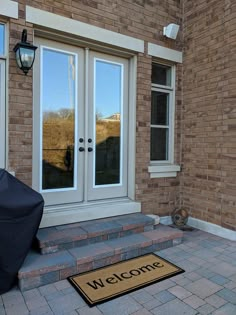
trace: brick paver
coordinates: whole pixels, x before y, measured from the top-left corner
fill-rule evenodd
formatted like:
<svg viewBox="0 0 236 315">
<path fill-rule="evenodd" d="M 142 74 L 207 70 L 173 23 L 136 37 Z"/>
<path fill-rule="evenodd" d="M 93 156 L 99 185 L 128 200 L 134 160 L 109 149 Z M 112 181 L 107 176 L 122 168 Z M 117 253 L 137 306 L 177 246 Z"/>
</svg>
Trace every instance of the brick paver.
<svg viewBox="0 0 236 315">
<path fill-rule="evenodd" d="M 223 299 L 219 296 L 215 294 L 212 295 L 205 299 L 206 302 L 217 308 L 221 307 L 222 306 L 227 303 L 227 301 Z"/>
<path fill-rule="evenodd" d="M 226 240 L 204 232 L 198 231 L 192 232 L 185 232 L 184 240 L 183 244 L 156 252 L 160 256 L 170 260 L 177 265 L 185 269 L 185 273 L 154 284 L 91 308 L 88 306 L 67 280 L 58 281 L 51 284 L 42 286 L 36 289 L 20 292 L 17 287 L 0 296 L 0 315 L 90 315 L 167 315 L 171 314 L 180 315 L 206 315 L 210 314 L 215 315 L 236 315 L 236 242 Z"/>
<path fill-rule="evenodd" d="M 186 286 L 187 290 L 188 290 L 200 297 L 200 298 L 204 299 L 209 296 L 215 293 L 221 289 L 222 289 L 222 287 L 208 280 L 209 279 L 202 278 Z"/>
<path fill-rule="evenodd" d="M 226 300 L 227 301 L 228 301 L 236 305 L 236 293 L 228 289 L 224 289 L 222 290 L 218 292 L 217 291 L 217 295 Z"/>
<path fill-rule="evenodd" d="M 109 301 L 109 302 L 98 305 L 98 309 L 105 315 L 111 315 L 109 314 L 116 315 L 128 315 L 136 312 L 143 308 L 138 302 L 131 298 L 131 296 L 127 295 L 126 295 L 119 298 Z"/>
<path fill-rule="evenodd" d="M 186 314 L 187 315 L 194 315 L 198 312 L 183 302 L 178 299 L 175 299 L 160 306 L 151 311 L 155 315 L 165 315 L 169 314 L 182 315 Z"/>
<path fill-rule="evenodd" d="M 78 309 L 76 314 L 83 315 L 102 315 L 102 313 L 97 307 L 89 308 L 86 306 L 84 307 L 83 307 L 79 309 Z"/>
<path fill-rule="evenodd" d="M 196 309 L 205 304 L 206 304 L 206 302 L 195 295 L 192 295 L 190 296 L 182 301 L 184 301 L 184 302 L 193 308 Z"/>
<path fill-rule="evenodd" d="M 223 306 L 219 309 L 218 309 L 211 314 L 213 315 L 235 315 L 236 313 L 236 305 L 228 304 L 227 304 Z"/>
<path fill-rule="evenodd" d="M 212 305 L 208 304 L 205 304 L 197 309 L 200 314 L 205 315 L 212 314 L 212 313 L 215 309 Z"/>
<path fill-rule="evenodd" d="M 181 299 L 181 300 L 186 298 L 192 295 L 192 293 L 188 291 L 184 288 L 178 285 L 169 289 L 169 292 L 176 296 L 177 298 Z"/>
<path fill-rule="evenodd" d="M 169 292 L 165 290 L 163 291 L 162 291 L 155 295 L 154 297 L 158 299 L 161 303 L 165 303 L 170 301 L 176 298 L 176 296 L 175 296 Z"/>
</svg>

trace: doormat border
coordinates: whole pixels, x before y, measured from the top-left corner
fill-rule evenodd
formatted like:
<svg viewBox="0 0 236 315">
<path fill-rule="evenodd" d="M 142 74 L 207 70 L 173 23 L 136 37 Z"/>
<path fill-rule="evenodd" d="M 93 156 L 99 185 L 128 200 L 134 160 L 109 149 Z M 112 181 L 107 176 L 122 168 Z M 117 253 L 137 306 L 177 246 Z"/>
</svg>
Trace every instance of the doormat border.
<svg viewBox="0 0 236 315">
<path fill-rule="evenodd" d="M 154 253 L 149 253 L 147 254 L 141 255 L 136 257 L 118 262 L 102 267 L 81 273 L 78 273 L 71 276 L 67 277 L 67 279 L 87 304 L 91 307 L 92 307 L 99 304 L 107 302 L 114 299 L 122 296 L 128 293 L 130 293 L 148 286 L 151 284 L 157 283 L 177 275 L 181 274 L 185 272 L 185 270 L 179 267 L 173 263 L 164 258 L 161 257 Z M 152 255 L 157 257 L 161 259 L 167 263 L 177 268 L 177 271 L 171 273 L 160 278 L 149 281 L 137 286 L 130 289 L 124 290 L 120 293 L 118 293 L 110 297 L 104 298 L 95 302 L 90 302 L 89 298 L 86 297 L 86 293 L 81 290 L 76 284 L 73 280 L 73 277 L 91 273 L 92 272 L 100 270 L 109 268 L 109 267 L 117 265 L 121 263 L 131 261 L 141 257 L 150 256 L 148 255 Z"/>
</svg>

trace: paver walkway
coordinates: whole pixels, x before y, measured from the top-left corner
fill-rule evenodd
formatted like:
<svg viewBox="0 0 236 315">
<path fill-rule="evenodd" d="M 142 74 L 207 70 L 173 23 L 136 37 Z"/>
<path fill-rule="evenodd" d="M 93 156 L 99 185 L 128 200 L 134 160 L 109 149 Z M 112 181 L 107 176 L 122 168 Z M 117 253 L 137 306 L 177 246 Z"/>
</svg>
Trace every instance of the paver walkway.
<svg viewBox="0 0 236 315">
<path fill-rule="evenodd" d="M 182 274 L 149 286 L 108 302 L 89 308 L 82 299 L 66 280 L 61 281 L 31 290 L 22 293 L 16 288 L 7 293 L 0 296 L 0 315 L 23 315 L 27 314 L 34 315 L 59 315 L 63 314 L 70 315 L 126 315 L 130 314 L 137 315 L 196 315 L 194 314 L 232 315 L 236 315 L 236 242 L 230 241 L 201 231 L 185 232 L 183 244 L 157 252 L 157 254 L 171 261 L 187 271 Z"/>
</svg>

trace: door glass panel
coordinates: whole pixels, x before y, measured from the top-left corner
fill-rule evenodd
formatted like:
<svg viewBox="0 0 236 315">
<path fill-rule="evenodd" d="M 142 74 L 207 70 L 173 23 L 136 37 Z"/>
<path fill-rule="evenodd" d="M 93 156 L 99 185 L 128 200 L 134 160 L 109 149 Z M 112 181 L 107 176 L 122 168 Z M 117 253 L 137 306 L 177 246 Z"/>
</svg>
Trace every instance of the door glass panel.
<svg viewBox="0 0 236 315">
<path fill-rule="evenodd" d="M 44 48 L 42 58 L 42 81 L 41 98 L 42 120 L 42 189 L 44 190 L 74 188 L 76 184 L 74 160 L 76 160 L 74 146 L 75 140 L 75 128 L 76 88 L 75 66 L 76 60 L 75 55 L 68 53 Z"/>
<path fill-rule="evenodd" d="M 0 24 L 0 55 L 4 55 L 5 53 L 5 49 L 4 45 L 5 46 L 4 44 L 5 40 L 5 35 L 4 37 L 5 31 L 5 26 L 2 24 Z"/>
<path fill-rule="evenodd" d="M 95 172 L 95 186 L 102 185 L 120 184 L 121 166 L 121 127 L 122 129 L 121 123 L 123 91 L 122 82 L 122 72 L 123 70 L 122 65 L 102 60 L 95 60 L 95 89 L 94 102 L 96 127 L 95 144 L 96 142 L 95 155 L 95 166 L 94 164 Z"/>
</svg>

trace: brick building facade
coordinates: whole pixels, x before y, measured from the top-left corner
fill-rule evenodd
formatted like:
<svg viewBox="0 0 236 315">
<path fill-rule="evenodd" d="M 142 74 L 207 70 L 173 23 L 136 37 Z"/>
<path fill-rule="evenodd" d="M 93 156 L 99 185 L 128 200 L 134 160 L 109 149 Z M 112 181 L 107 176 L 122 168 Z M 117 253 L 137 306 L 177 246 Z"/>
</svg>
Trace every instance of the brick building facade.
<svg viewBox="0 0 236 315">
<path fill-rule="evenodd" d="M 123 195 L 141 207 L 141 212 L 169 216 L 174 209 L 182 206 L 187 209 L 192 217 L 234 230 L 236 226 L 235 183 L 234 165 L 235 161 L 235 114 L 234 103 L 235 99 L 234 76 L 236 64 L 234 59 L 235 45 L 235 18 L 236 5 L 230 0 L 199 1 L 173 0 L 164 1 L 154 0 L 115 0 L 70 1 L 22 0 L 16 1 L 3 0 L 3 5 L 0 9 L 0 21 L 5 27 L 6 41 L 7 45 L 5 57 L 6 67 L 6 129 L 5 163 L 4 167 L 14 172 L 19 179 L 37 189 L 34 183 L 34 150 L 35 142 L 33 134 L 37 133 L 34 98 L 37 93 L 33 80 L 36 65 L 26 76 L 17 67 L 13 50 L 16 43 L 20 41 L 22 30 L 27 29 L 29 42 L 34 42 L 39 38 L 94 51 L 115 57 L 119 54 L 129 62 L 129 81 L 133 80 L 135 94 L 129 93 L 129 101 L 134 104 L 129 114 L 128 127 L 128 134 L 134 132 L 135 142 L 129 135 L 128 144 L 129 154 L 127 164 L 127 194 Z M 170 132 L 173 127 L 173 137 L 166 153 L 169 157 L 165 160 L 150 162 L 151 149 L 152 91 L 156 92 L 159 96 L 173 92 L 174 96 L 173 126 L 165 127 Z M 152 84 L 153 63 L 167 67 L 165 71 L 174 70 L 171 75 L 175 82 L 173 88 Z M 163 27 L 171 23 L 181 25 L 176 41 L 163 35 Z M 118 33 L 122 36 L 119 43 L 114 42 Z M 80 27 L 88 30 L 88 37 Z M 130 46 L 121 43 L 127 39 Z M 114 36 L 113 42 L 106 39 Z M 65 223 L 62 219 L 55 223 Z M 96 40 L 96 29 L 99 35 Z M 132 46 L 132 39 L 136 40 Z M 102 33 L 103 29 L 109 32 Z"/>
<path fill-rule="evenodd" d="M 235 48 L 236 24 L 235 20 L 236 6 L 233 1 L 200 1 L 196 2 L 190 1 L 185 1 L 183 26 L 184 48 L 183 93 L 182 150 L 181 199 L 183 206 L 191 211 L 191 215 L 202 220 L 235 230 L 236 225 L 235 184 L 235 75 L 236 62 L 235 57 Z"/>
</svg>

